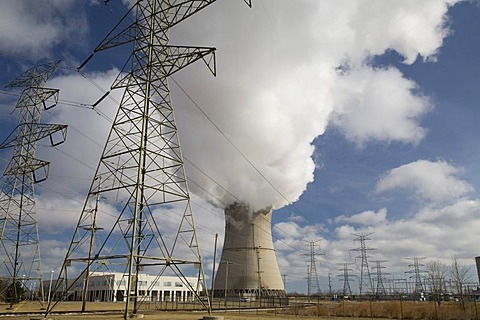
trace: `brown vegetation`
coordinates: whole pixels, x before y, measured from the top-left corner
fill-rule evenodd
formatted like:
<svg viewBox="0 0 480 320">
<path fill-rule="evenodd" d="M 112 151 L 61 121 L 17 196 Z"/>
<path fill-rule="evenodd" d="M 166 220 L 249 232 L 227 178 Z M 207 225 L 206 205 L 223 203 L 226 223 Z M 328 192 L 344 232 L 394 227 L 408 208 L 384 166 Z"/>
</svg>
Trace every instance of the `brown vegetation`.
<svg viewBox="0 0 480 320">
<path fill-rule="evenodd" d="M 479 320 L 477 306 L 474 301 L 465 302 L 465 309 L 462 308 L 462 303 L 452 301 L 439 304 L 432 302 L 397 301 L 342 301 L 336 302 L 322 301 L 309 304 L 292 304 L 286 308 L 271 308 L 267 310 L 257 309 L 252 305 L 247 309 L 237 309 L 228 311 L 218 310 L 215 314 L 223 316 L 225 320 L 244 319 L 256 320 L 275 319 L 296 319 L 311 320 L 320 318 L 327 319 L 339 319 L 346 318 L 350 320 L 359 319 L 431 319 L 452 320 L 456 319 Z M 97 310 L 96 314 L 79 314 L 79 303 L 67 302 L 61 304 L 55 309 L 59 312 L 66 311 L 77 311 L 67 315 L 55 313 L 49 317 L 56 320 L 91 319 L 122 319 L 122 304 L 106 303 L 89 303 L 89 310 Z M 169 311 L 157 310 L 153 305 L 140 312 L 145 314 L 145 319 L 175 319 L 194 320 L 201 319 L 208 313 L 193 311 Z M 16 310 L 7 310 L 7 304 L 0 304 L 0 318 L 10 312 L 17 314 L 11 319 L 19 320 L 32 319 L 32 314 L 41 315 L 41 306 L 37 301 L 18 305 Z M 106 314 L 106 310 L 112 311 Z"/>
<path fill-rule="evenodd" d="M 439 304 L 435 302 L 398 301 L 364 301 L 360 302 L 354 301 L 343 301 L 335 303 L 331 302 L 317 304 L 308 306 L 296 307 L 293 306 L 283 311 L 293 315 L 325 317 L 326 316 L 334 317 L 390 319 L 431 319 L 454 320 L 460 319 L 471 320 L 478 320 L 480 317 L 476 302 L 473 301 L 465 303 L 464 309 L 461 302 L 446 302 Z"/>
</svg>

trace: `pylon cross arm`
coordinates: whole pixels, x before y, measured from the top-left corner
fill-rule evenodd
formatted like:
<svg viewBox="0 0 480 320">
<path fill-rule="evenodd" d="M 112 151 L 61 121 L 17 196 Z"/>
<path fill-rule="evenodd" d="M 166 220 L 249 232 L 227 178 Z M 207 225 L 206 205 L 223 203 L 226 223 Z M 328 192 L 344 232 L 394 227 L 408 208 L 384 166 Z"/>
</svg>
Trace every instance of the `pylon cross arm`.
<svg viewBox="0 0 480 320">
<path fill-rule="evenodd" d="M 169 58 L 162 62 L 157 65 L 165 70 L 164 76 L 170 76 L 176 72 L 193 63 L 201 59 L 204 61 L 207 66 L 214 76 L 216 75 L 216 69 L 215 48 L 203 47 L 172 46 L 167 46 L 170 50 L 171 54 Z M 208 60 L 207 57 L 211 57 Z"/>
<path fill-rule="evenodd" d="M 31 107 L 35 106 L 39 104 L 43 104 L 45 110 L 47 110 L 54 106 L 58 103 L 59 89 L 44 88 L 36 87 L 31 87 L 24 90 L 21 97 L 16 104 L 16 108 L 24 108 Z M 46 102 L 51 100 L 52 105 L 47 108 Z"/>
<path fill-rule="evenodd" d="M 215 77 L 216 73 L 216 67 L 215 48 L 207 47 L 172 46 L 164 46 L 158 45 L 154 51 L 155 59 L 156 63 L 151 66 L 155 69 L 155 76 L 150 81 L 160 80 L 172 75 L 187 66 L 199 60 L 203 60 L 208 68 Z M 144 69 L 147 65 L 147 61 L 140 61 L 140 63 L 126 63 L 124 69 L 130 64 L 134 66 L 134 69 L 128 72 L 123 69 L 111 87 L 111 89 L 116 89 L 126 87 L 134 83 L 139 84 L 146 83 L 147 79 L 141 77 L 145 74 Z M 137 59 L 138 61 L 139 55 L 133 54 L 129 60 Z M 163 57 L 166 48 L 169 53 L 168 57 Z"/>
<path fill-rule="evenodd" d="M 134 9 L 141 4 L 141 1 L 137 1 L 112 30 L 95 49 L 94 52 L 102 51 L 111 48 L 129 43 L 139 39 L 140 34 L 137 31 L 138 27 L 142 25 L 148 25 L 148 23 L 151 19 L 151 15 L 155 14 L 156 25 L 159 27 L 156 30 L 157 33 L 162 33 L 176 25 L 203 9 L 217 1 L 218 0 L 182 0 L 180 1 L 174 1 L 167 7 L 159 11 L 151 10 L 150 13 L 132 23 L 130 15 Z M 251 0 L 243 0 L 250 8 L 251 6 Z"/>
<path fill-rule="evenodd" d="M 28 165 L 23 165 L 25 164 L 18 165 L 15 163 L 11 163 L 7 168 L 4 173 L 5 176 L 10 176 L 25 175 L 33 172 L 33 182 L 38 183 L 43 181 L 48 178 L 49 166 L 50 162 L 37 159 L 31 159 Z M 40 174 L 37 173 L 39 169 L 43 169 L 42 173 Z"/>
<path fill-rule="evenodd" d="M 16 79 L 8 84 L 6 87 L 8 88 L 19 87 L 39 87 L 43 85 L 54 71 L 60 62 L 60 59 L 52 62 L 40 65 L 29 69 Z"/>
<path fill-rule="evenodd" d="M 22 130 L 26 126 L 30 126 L 29 135 L 36 137 L 36 142 L 46 137 L 50 137 L 51 146 L 56 146 L 64 142 L 66 138 L 67 125 L 53 124 L 31 124 L 28 123 L 17 126 L 15 130 L 0 144 L 0 149 L 5 149 L 11 147 L 20 146 L 24 144 L 23 140 L 18 138 L 19 136 L 18 131 Z M 54 134 L 58 132 L 61 133 L 60 137 L 54 137 Z"/>
</svg>

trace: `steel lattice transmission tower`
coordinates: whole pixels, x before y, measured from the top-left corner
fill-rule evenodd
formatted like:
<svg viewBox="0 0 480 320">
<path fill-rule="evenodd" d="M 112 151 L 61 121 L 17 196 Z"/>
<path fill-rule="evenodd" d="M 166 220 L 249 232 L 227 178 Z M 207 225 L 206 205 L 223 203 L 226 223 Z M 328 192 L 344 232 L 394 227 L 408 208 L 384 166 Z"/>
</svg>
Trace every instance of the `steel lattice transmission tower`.
<svg viewBox="0 0 480 320">
<path fill-rule="evenodd" d="M 413 273 L 414 275 L 413 277 L 415 282 L 414 284 L 414 288 L 413 293 L 418 294 L 424 291 L 425 291 L 424 284 L 423 286 L 422 278 L 424 278 L 421 273 L 426 273 L 426 271 L 420 268 L 424 266 L 424 264 L 420 264 L 420 260 L 423 260 L 427 258 L 421 257 L 414 257 L 412 258 L 407 258 L 407 260 L 413 260 L 413 264 L 409 264 L 409 268 L 413 267 L 413 270 L 406 271 L 406 273 Z"/>
<path fill-rule="evenodd" d="M 343 278 L 343 283 L 344 281 L 343 288 L 343 292 L 342 292 L 344 296 L 351 295 L 352 295 L 352 292 L 350 284 L 350 278 L 349 271 L 351 271 L 353 270 L 348 267 L 349 265 L 349 263 L 344 263 L 342 269 L 339 270 L 343 272 L 342 273 L 341 275 L 338 275 Z"/>
<path fill-rule="evenodd" d="M 373 284 L 370 271 L 368 264 L 368 256 L 367 252 L 376 249 L 366 247 L 366 240 L 370 240 L 372 239 L 367 237 L 373 233 L 367 234 L 352 234 L 357 237 L 353 241 L 359 241 L 361 246 L 350 251 L 359 251 L 361 254 L 355 258 L 361 258 L 360 280 L 359 287 L 359 294 L 366 293 L 362 290 L 366 289 L 370 294 L 374 292 Z"/>
<path fill-rule="evenodd" d="M 124 266 L 127 288 L 125 295 L 125 319 L 136 313 L 144 300 L 139 287 L 139 274 L 144 270 L 159 277 L 165 274 L 174 274 L 181 278 L 185 286 L 197 294 L 199 290 L 187 281 L 185 274 L 198 268 L 199 283 L 206 289 L 202 262 L 190 202 L 190 198 L 168 81 L 170 76 L 196 61 L 203 60 L 215 75 L 215 48 L 170 45 L 169 30 L 217 0 L 145 0 L 137 2 L 95 50 L 96 52 L 128 43 L 133 44 L 133 51 L 125 68 L 112 85 L 112 89 L 124 88 L 124 93 L 77 225 L 54 291 L 68 294 L 69 290 L 84 279 L 87 284 L 90 271 L 111 270 L 111 265 Z M 75 264 L 75 270 L 81 270 L 76 281 L 67 282 L 67 269 Z M 113 221 L 105 220 L 105 213 L 114 217 Z M 53 309 L 54 305 L 47 307 L 47 314 Z M 88 289 L 86 284 L 84 291 L 84 298 Z M 153 288 L 142 288 L 143 292 Z"/>
<path fill-rule="evenodd" d="M 389 274 L 381 271 L 386 267 L 382 266 L 382 263 L 386 262 L 386 260 L 377 260 L 372 262 L 376 263 L 375 264 L 375 267 L 372 267 L 377 271 L 373 274 L 376 275 L 376 289 L 375 293 L 378 295 L 386 295 L 386 290 L 383 281 L 384 275 Z"/>
<path fill-rule="evenodd" d="M 309 297 L 313 292 L 312 290 L 315 286 L 317 289 L 316 293 L 320 294 L 320 288 L 317 270 L 316 263 L 316 256 L 319 255 L 325 255 L 322 253 L 316 253 L 315 249 L 316 245 L 316 242 L 321 241 L 319 240 L 315 241 L 308 241 L 309 247 L 309 255 L 308 253 L 309 259 L 309 264 L 307 268 L 307 293 Z"/>
<path fill-rule="evenodd" d="M 43 87 L 56 68 L 60 61 L 56 61 L 32 68 L 24 72 L 20 77 L 8 84 L 6 88 L 24 88 L 15 107 L 19 110 L 19 119 L 17 127 L 0 145 L 0 149 L 13 147 L 12 158 L 5 170 L 1 180 L 0 207 L 0 213 L 1 275 L 11 279 L 12 289 L 11 295 L 18 297 L 19 284 L 24 290 L 33 290 L 38 283 L 41 295 L 43 292 L 41 259 L 34 185 L 48 178 L 49 162 L 35 158 L 37 141 L 49 137 L 51 146 L 55 146 L 65 141 L 67 125 L 41 123 L 42 112 L 56 105 L 58 98 L 59 90 Z"/>
</svg>

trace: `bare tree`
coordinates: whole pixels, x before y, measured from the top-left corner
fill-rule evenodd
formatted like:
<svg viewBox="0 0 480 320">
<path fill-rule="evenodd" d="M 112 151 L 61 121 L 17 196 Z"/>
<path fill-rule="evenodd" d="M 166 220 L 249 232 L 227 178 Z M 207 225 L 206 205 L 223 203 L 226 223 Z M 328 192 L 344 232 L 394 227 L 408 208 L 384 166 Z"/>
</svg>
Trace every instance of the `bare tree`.
<svg viewBox="0 0 480 320">
<path fill-rule="evenodd" d="M 6 294 L 7 290 L 9 287 L 10 281 L 6 278 L 4 278 L 0 277 L 0 302 L 2 302 L 6 301 Z"/>
<path fill-rule="evenodd" d="M 430 286 L 430 290 L 434 297 L 435 301 L 439 301 L 442 294 L 446 293 L 446 287 L 445 282 L 446 276 L 448 272 L 448 268 L 445 264 L 438 260 L 434 261 L 430 261 L 426 263 L 427 279 Z"/>
<path fill-rule="evenodd" d="M 457 295 L 461 305 L 462 310 L 465 311 L 465 302 L 464 295 L 465 293 L 464 286 L 471 281 L 471 276 L 470 271 L 471 267 L 462 264 L 458 261 L 457 257 L 453 257 L 452 262 L 451 269 L 451 273 Z"/>
</svg>

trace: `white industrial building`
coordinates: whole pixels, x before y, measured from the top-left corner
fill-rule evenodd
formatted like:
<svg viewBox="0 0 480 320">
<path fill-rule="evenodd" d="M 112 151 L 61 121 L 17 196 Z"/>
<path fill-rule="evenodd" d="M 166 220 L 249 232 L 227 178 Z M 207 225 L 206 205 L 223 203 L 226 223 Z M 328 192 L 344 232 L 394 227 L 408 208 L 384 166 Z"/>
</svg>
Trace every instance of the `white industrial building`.
<svg viewBox="0 0 480 320">
<path fill-rule="evenodd" d="M 138 281 L 138 291 L 136 295 L 139 300 L 155 302 L 162 301 L 174 301 L 183 302 L 195 300 L 195 290 L 199 293 L 204 289 L 196 277 L 187 277 L 183 279 L 175 276 L 160 276 L 144 274 L 139 274 Z M 110 302 L 121 302 L 125 301 L 127 294 L 128 277 L 124 273 L 94 272 L 90 274 L 88 285 L 88 292 L 87 301 Z M 78 301 L 82 300 L 85 282 L 85 278 L 81 278 L 76 281 L 69 291 L 67 296 L 67 300 L 74 301 Z M 54 300 L 61 298 L 64 292 L 58 292 L 51 298 Z M 50 284 L 44 280 L 44 287 L 46 292 Z M 135 295 L 133 291 L 130 295 Z"/>
</svg>

